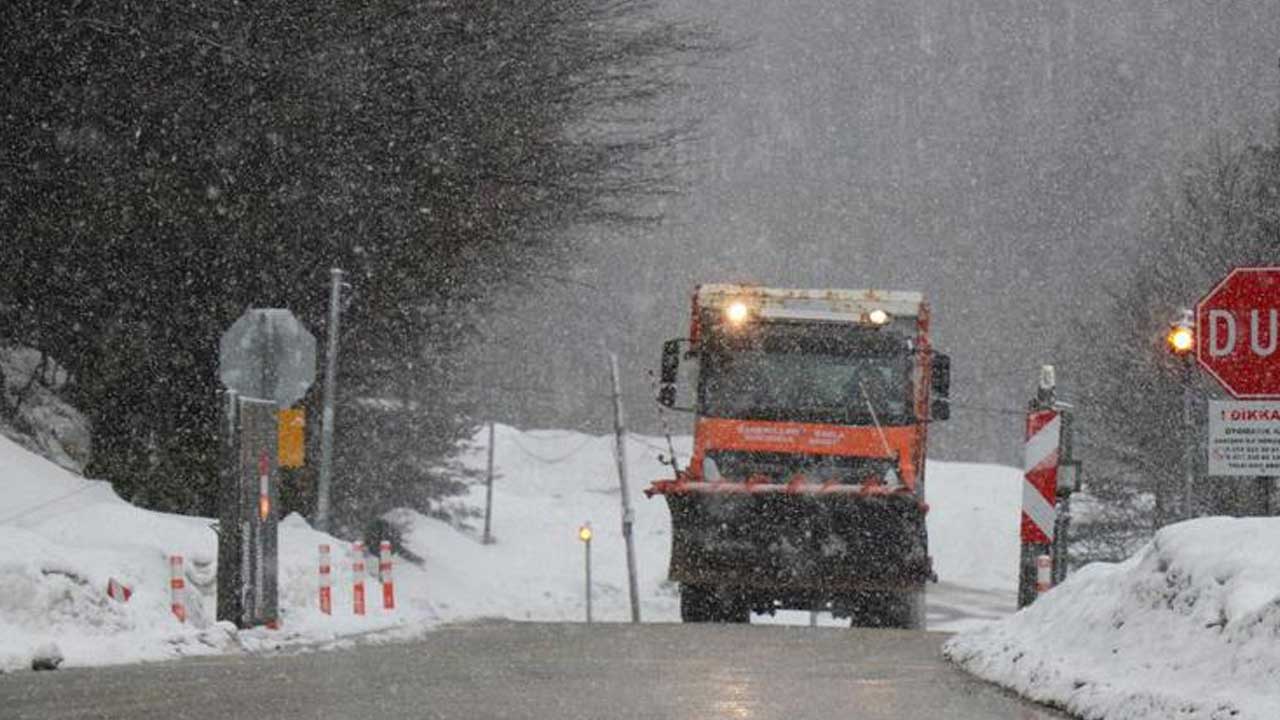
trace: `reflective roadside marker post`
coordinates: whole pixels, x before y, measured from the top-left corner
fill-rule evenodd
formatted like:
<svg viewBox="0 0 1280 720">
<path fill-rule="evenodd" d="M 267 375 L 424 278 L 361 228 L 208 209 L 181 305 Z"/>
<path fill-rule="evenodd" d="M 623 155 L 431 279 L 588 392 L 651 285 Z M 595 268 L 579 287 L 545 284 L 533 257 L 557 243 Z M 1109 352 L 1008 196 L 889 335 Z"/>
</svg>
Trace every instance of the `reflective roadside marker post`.
<svg viewBox="0 0 1280 720">
<path fill-rule="evenodd" d="M 1027 417 L 1024 450 L 1024 476 L 1020 534 L 1021 546 L 1019 567 L 1018 608 L 1026 607 L 1036 600 L 1036 558 L 1041 555 L 1051 553 L 1056 531 L 1057 472 L 1061 453 L 1061 438 L 1062 418 L 1055 401 L 1055 379 L 1052 366 L 1043 366 L 1036 396 L 1030 405 Z"/>
<path fill-rule="evenodd" d="M 179 555 L 173 555 L 169 557 L 170 565 L 171 611 L 179 622 L 185 623 L 187 617 L 183 557 Z"/>
<path fill-rule="evenodd" d="M 577 530 L 577 539 L 580 539 L 585 550 L 584 556 L 586 560 L 586 623 L 591 624 L 591 523 L 582 523 L 582 527 Z"/>
<path fill-rule="evenodd" d="M 379 547 L 379 580 L 382 586 L 383 604 L 384 610 L 391 610 L 395 608 L 392 562 L 392 546 L 390 541 L 382 540 Z"/>
<path fill-rule="evenodd" d="M 351 549 L 353 557 L 352 564 L 353 586 L 353 615 L 362 616 L 366 614 L 366 603 L 364 577 L 366 572 L 364 543 L 360 542 L 354 542 Z"/>
<path fill-rule="evenodd" d="M 332 571 L 330 546 L 322 543 L 319 547 L 319 598 L 320 610 L 323 614 L 332 615 Z"/>
</svg>

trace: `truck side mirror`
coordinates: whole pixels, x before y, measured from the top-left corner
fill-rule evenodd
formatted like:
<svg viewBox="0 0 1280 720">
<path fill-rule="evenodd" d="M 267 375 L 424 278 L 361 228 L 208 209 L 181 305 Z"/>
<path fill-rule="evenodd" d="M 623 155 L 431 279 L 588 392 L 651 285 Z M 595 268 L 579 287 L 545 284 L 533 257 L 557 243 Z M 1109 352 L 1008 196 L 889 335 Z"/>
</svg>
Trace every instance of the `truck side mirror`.
<svg viewBox="0 0 1280 720">
<path fill-rule="evenodd" d="M 660 382 L 665 385 L 669 385 L 677 382 L 678 377 L 680 342 L 679 338 L 664 342 L 661 362 L 660 377 Z"/>
<path fill-rule="evenodd" d="M 947 420 L 950 415 L 950 408 L 949 393 L 951 374 L 951 361 L 949 355 L 934 352 L 931 373 L 931 394 L 930 415 L 932 420 Z"/>
<path fill-rule="evenodd" d="M 664 384 L 660 386 L 658 398 L 658 402 L 662 405 L 669 408 L 673 408 L 676 400 L 676 387 L 672 384 Z"/>
</svg>

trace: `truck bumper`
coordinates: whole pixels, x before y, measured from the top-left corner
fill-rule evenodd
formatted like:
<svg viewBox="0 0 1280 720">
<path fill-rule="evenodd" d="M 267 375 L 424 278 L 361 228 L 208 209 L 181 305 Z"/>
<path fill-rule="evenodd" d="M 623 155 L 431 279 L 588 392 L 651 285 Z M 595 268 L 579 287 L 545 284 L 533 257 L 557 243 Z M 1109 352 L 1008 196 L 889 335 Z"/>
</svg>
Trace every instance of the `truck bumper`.
<svg viewBox="0 0 1280 720">
<path fill-rule="evenodd" d="M 932 576 L 925 526 L 925 510 L 913 494 L 859 496 L 842 494 L 726 493 L 664 493 L 671 513 L 673 533 L 669 578 L 685 584 L 740 589 L 757 596 L 830 598 L 865 590 L 907 591 L 920 589 Z"/>
</svg>

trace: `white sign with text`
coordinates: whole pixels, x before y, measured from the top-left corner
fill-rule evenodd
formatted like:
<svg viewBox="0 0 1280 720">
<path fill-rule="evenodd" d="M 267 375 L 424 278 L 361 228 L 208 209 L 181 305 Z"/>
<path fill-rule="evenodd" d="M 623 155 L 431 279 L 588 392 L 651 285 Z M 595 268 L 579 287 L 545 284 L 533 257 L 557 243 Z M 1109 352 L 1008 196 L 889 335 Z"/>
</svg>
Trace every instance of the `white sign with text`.
<svg viewBox="0 0 1280 720">
<path fill-rule="evenodd" d="M 1280 476 L 1280 401 L 1209 401 L 1208 472 L 1209 476 Z"/>
</svg>

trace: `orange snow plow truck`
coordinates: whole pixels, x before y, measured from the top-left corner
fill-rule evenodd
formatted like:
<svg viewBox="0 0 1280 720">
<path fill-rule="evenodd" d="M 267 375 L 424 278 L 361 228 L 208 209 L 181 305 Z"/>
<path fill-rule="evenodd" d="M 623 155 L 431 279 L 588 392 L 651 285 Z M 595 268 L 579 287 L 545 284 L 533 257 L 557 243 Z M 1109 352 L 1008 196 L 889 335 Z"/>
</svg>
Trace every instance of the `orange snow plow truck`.
<svg viewBox="0 0 1280 720">
<path fill-rule="evenodd" d="M 920 293 L 871 290 L 799 290 L 710 283 L 695 289 L 690 337 L 664 343 L 658 402 L 676 409 L 681 360 L 695 367 L 685 375 L 692 397 L 695 420 L 693 453 L 686 469 L 672 463 L 676 477 L 653 482 L 645 494 L 666 497 L 673 529 L 669 577 L 680 585 L 681 616 L 685 622 L 748 622 L 751 613 L 789 609 L 828 611 L 857 625 L 924 628 L 924 584 L 934 577 L 928 552 L 924 495 L 927 424 L 948 418 L 949 357 L 930 349 L 928 308 Z"/>
</svg>

